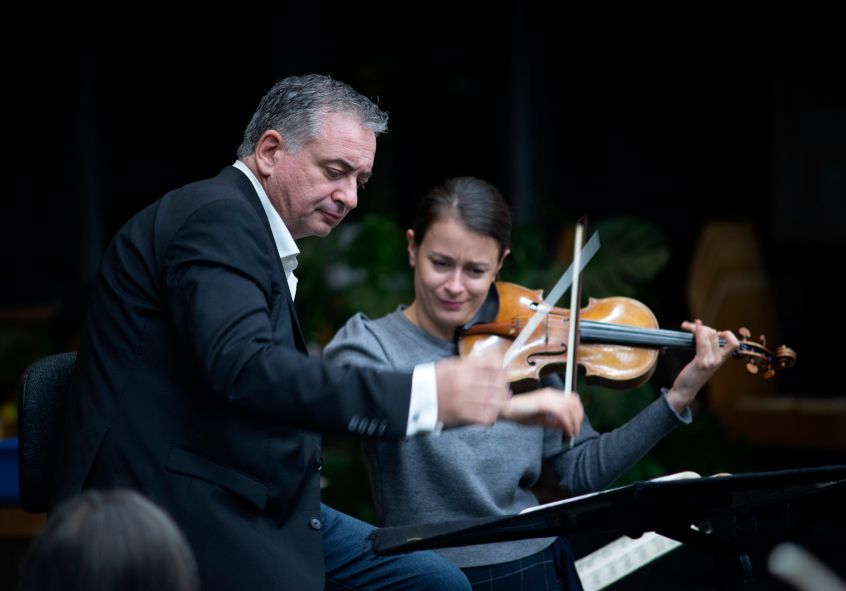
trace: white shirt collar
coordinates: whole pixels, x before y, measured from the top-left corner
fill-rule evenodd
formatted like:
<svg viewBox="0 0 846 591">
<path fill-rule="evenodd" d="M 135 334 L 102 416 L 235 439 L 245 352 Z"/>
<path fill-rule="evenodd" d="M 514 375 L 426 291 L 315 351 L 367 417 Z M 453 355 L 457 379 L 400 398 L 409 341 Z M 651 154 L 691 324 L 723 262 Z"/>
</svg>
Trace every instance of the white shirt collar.
<svg viewBox="0 0 846 591">
<path fill-rule="evenodd" d="M 294 240 L 281 217 L 270 201 L 264 189 L 248 166 L 239 160 L 232 165 L 245 174 L 252 184 L 260 200 L 268 220 L 271 230 L 286 276 L 292 298 L 294 298 L 298 281 L 292 272 L 298 267 L 297 256 L 300 252 Z"/>
</svg>

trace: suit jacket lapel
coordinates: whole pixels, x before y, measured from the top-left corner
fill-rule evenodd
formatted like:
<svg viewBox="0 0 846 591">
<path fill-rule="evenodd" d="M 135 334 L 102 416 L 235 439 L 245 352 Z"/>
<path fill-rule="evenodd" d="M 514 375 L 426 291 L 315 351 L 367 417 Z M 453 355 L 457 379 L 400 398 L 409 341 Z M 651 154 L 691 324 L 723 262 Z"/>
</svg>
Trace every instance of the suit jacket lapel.
<svg viewBox="0 0 846 591">
<path fill-rule="evenodd" d="M 233 167 L 228 167 L 220 174 L 229 175 L 256 211 L 264 227 L 271 245 L 275 245 L 271 228 L 262 204 L 249 179 L 240 171 Z M 274 246 L 273 252 L 277 270 L 282 278 L 283 290 L 290 313 L 295 342 L 298 349 L 307 354 L 307 348 L 297 314 L 295 305 L 289 289 L 282 263 Z"/>
</svg>

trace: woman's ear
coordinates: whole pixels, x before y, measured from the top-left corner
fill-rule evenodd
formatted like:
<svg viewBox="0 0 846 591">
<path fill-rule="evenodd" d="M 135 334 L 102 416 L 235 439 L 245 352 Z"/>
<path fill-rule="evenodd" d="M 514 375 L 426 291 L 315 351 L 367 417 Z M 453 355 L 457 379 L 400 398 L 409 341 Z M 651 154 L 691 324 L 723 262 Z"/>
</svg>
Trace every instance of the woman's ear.
<svg viewBox="0 0 846 591">
<path fill-rule="evenodd" d="M 407 248 L 409 256 L 409 264 L 411 267 L 415 267 L 416 263 L 417 245 L 414 240 L 414 232 L 411 228 L 406 231 L 407 244 Z"/>
<path fill-rule="evenodd" d="M 505 258 L 507 257 L 510 252 L 510 249 L 506 248 L 503 253 L 500 259 L 496 269 L 495 275 L 498 275 L 500 272 L 504 263 Z"/>
</svg>

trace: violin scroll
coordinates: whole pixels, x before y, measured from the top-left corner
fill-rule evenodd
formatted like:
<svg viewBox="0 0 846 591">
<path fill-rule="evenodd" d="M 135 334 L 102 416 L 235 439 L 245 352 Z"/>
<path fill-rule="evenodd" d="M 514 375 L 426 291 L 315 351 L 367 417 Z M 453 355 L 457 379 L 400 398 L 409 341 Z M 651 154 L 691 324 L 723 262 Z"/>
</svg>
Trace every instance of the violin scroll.
<svg viewBox="0 0 846 591">
<path fill-rule="evenodd" d="M 738 331 L 740 338 L 740 346 L 733 356 L 747 360 L 746 369 L 752 374 L 757 374 L 763 370 L 762 378 L 768 379 L 774 376 L 775 372 L 790 368 L 796 363 L 797 355 L 795 351 L 784 345 L 778 347 L 774 353 L 767 349 L 765 336 L 761 335 L 758 342 L 751 340 L 751 333 L 747 327 L 741 327 Z"/>
</svg>

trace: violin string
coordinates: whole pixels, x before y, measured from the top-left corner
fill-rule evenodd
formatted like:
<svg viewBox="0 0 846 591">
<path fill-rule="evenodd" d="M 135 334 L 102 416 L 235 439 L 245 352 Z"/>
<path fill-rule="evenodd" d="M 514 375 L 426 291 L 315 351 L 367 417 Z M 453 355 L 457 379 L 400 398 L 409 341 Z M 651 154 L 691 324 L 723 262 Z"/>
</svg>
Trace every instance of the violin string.
<svg viewBox="0 0 846 591">
<path fill-rule="evenodd" d="M 695 342 L 692 334 L 664 329 L 655 329 L 585 320 L 581 322 L 582 340 L 588 342 L 592 340 L 605 342 L 612 341 L 616 344 L 647 345 L 669 347 L 692 348 Z"/>
<path fill-rule="evenodd" d="M 601 342 L 622 345 L 681 348 L 695 348 L 695 340 L 692 334 L 685 332 L 608 323 L 585 320 L 581 322 L 581 340 L 585 342 Z M 726 340 L 721 337 L 719 341 L 722 347 L 726 344 Z M 740 349 L 745 350 L 749 348 L 742 343 Z"/>
</svg>

